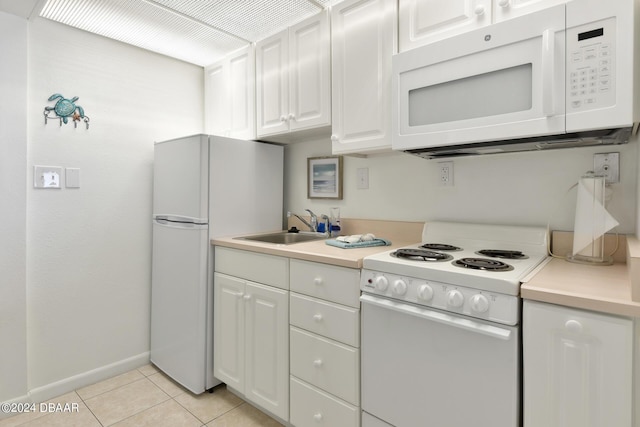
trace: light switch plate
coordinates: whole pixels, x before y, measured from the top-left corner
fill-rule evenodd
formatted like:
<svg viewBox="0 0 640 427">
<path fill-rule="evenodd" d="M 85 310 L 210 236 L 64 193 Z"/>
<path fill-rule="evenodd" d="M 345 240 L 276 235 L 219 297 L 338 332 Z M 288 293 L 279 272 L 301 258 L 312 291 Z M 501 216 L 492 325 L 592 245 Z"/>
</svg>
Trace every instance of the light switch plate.
<svg viewBox="0 0 640 427">
<path fill-rule="evenodd" d="M 65 182 L 66 188 L 80 188 L 80 168 L 65 168 Z"/>
<path fill-rule="evenodd" d="M 369 169 L 367 168 L 358 168 L 357 171 L 357 189 L 368 189 L 369 187 Z"/>
<path fill-rule="evenodd" d="M 34 188 L 55 189 L 61 189 L 62 171 L 62 167 L 54 166 L 34 166 Z"/>
</svg>

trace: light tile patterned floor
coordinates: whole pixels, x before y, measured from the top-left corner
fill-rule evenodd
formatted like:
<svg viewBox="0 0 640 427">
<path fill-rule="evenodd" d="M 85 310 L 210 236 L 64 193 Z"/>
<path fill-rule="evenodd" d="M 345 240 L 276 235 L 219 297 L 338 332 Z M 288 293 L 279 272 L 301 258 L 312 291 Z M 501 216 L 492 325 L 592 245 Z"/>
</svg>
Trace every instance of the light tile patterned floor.
<svg viewBox="0 0 640 427">
<path fill-rule="evenodd" d="M 36 405 L 36 412 L 20 414 L 12 417 L 0 420 L 0 427 L 104 427 L 108 426 L 121 427 L 141 427 L 145 426 L 164 427 L 276 427 L 282 425 L 226 390 L 225 386 L 217 387 L 214 392 L 195 395 L 184 389 L 151 365 L 146 366 L 52 399 L 49 403 L 65 405 L 72 409 L 77 406 L 77 411 L 67 412 L 39 412 L 40 405 Z"/>
</svg>

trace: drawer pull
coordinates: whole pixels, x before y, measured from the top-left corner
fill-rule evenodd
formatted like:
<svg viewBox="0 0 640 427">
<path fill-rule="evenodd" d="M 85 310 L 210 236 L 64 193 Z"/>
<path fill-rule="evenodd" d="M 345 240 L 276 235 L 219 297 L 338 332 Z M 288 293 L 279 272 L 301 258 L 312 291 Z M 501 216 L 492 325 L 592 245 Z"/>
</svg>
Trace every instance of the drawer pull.
<svg viewBox="0 0 640 427">
<path fill-rule="evenodd" d="M 313 317 L 314 321 L 319 322 L 323 320 L 323 318 L 322 314 L 315 314 Z"/>
<path fill-rule="evenodd" d="M 314 359 L 313 365 L 317 367 L 321 367 L 323 365 L 323 361 L 320 359 L 316 359 L 315 361 Z"/>
<path fill-rule="evenodd" d="M 314 280 L 314 284 L 317 285 L 322 285 L 323 283 L 322 277 L 316 277 Z"/>
<path fill-rule="evenodd" d="M 245 294 L 243 297 L 244 299 L 248 301 L 249 300 L 252 298 L 251 294 Z"/>
<path fill-rule="evenodd" d="M 323 417 L 321 413 L 317 413 L 313 415 L 314 420 L 319 421 L 320 421 L 324 418 Z"/>
<path fill-rule="evenodd" d="M 575 333 L 579 333 L 582 332 L 582 325 L 579 321 L 573 320 L 568 320 L 565 324 L 565 328 L 571 332 Z"/>
</svg>

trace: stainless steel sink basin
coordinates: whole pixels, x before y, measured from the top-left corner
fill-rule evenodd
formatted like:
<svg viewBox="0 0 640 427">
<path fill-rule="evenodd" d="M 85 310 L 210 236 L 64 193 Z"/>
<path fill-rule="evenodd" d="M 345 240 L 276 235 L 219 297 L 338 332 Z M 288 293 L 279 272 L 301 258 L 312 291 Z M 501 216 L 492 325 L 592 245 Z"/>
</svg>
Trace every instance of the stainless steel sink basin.
<svg viewBox="0 0 640 427">
<path fill-rule="evenodd" d="M 276 244 L 282 244 L 286 245 L 319 240 L 323 240 L 327 238 L 325 234 L 307 232 L 291 233 L 285 231 L 273 233 L 238 237 L 236 239 L 253 241 Z"/>
</svg>

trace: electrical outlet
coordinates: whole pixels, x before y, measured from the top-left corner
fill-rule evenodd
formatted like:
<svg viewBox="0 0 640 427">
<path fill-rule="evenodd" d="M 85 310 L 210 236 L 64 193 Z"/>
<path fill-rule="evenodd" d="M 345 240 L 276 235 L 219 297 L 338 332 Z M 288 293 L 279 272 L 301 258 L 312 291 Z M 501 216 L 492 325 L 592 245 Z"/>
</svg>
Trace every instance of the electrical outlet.
<svg viewBox="0 0 640 427">
<path fill-rule="evenodd" d="M 62 167 L 56 166 L 34 166 L 34 178 L 33 182 L 34 188 L 56 189 L 60 189 L 61 185 Z"/>
<path fill-rule="evenodd" d="M 439 181 L 441 186 L 454 186 L 453 175 L 453 161 L 447 161 L 445 162 L 438 162 L 439 172 Z"/>
<path fill-rule="evenodd" d="M 605 176 L 605 183 L 608 184 L 618 183 L 620 179 L 619 174 L 619 153 L 594 153 L 593 170 L 596 175 Z"/>
</svg>

